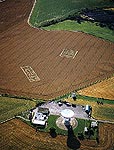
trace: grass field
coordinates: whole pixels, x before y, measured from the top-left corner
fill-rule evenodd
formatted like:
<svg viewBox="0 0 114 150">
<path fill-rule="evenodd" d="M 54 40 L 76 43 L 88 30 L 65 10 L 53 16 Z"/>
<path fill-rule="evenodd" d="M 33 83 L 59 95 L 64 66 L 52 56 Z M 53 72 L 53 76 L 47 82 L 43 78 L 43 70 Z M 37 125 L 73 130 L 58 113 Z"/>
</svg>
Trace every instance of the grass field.
<svg viewBox="0 0 114 150">
<path fill-rule="evenodd" d="M 89 22 L 85 21 L 80 24 L 75 21 L 67 20 L 53 25 L 51 25 L 47 27 L 43 27 L 43 29 L 50 30 L 62 30 L 75 31 L 79 31 L 87 33 L 95 36 L 98 37 L 114 42 L 114 31 L 109 29 L 109 28 L 106 27 L 102 28 L 100 26 L 96 26 L 96 24 L 94 23 Z"/>
<path fill-rule="evenodd" d="M 76 100 L 76 102 L 75 100 L 74 102 L 72 98 L 64 99 L 67 101 L 75 104 L 84 105 L 84 106 L 88 104 L 89 105 L 92 107 L 92 117 L 93 117 L 98 120 L 103 120 L 114 121 L 114 101 L 104 100 L 103 100 L 98 99 L 99 103 L 100 102 L 102 101 L 103 103 L 103 105 L 99 104 L 97 104 L 97 97 L 95 101 L 95 98 L 90 98 L 86 97 L 82 99 L 81 98 Z"/>
<path fill-rule="evenodd" d="M 29 21 L 31 25 L 38 27 L 42 25 L 42 23 L 49 21 L 54 19 L 54 20 L 68 17 L 69 14 L 78 13 L 81 9 L 88 8 L 92 8 L 90 9 L 97 7 L 109 7 L 114 5 L 114 3 L 112 1 L 108 0 L 107 1 L 101 0 L 70 0 L 48 0 L 50 1 L 44 0 L 36 0 L 36 2 L 32 13 Z"/>
<path fill-rule="evenodd" d="M 28 100 L 19 99 L 13 98 L 4 97 L 0 97 L 0 122 L 4 121 L 13 117 L 19 113 L 30 109 L 34 107 L 36 103 L 32 101 Z"/>
</svg>

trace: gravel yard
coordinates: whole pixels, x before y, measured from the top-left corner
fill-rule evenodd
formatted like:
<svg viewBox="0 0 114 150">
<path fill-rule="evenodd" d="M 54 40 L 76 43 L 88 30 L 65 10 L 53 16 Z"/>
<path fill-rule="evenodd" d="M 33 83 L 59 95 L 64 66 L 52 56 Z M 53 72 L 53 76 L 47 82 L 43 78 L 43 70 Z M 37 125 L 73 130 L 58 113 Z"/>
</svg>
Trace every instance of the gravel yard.
<svg viewBox="0 0 114 150">
<path fill-rule="evenodd" d="M 85 119 L 89 119 L 87 114 L 84 109 L 84 107 L 80 105 L 76 105 L 76 107 L 74 107 L 71 105 L 72 106 L 67 106 L 67 104 L 62 103 L 61 107 L 60 105 L 59 107 L 59 103 L 54 101 L 50 101 L 52 102 L 48 102 L 40 106 L 44 108 L 49 108 L 50 114 L 53 115 L 61 115 L 61 111 L 65 109 L 71 109 L 74 113 L 74 117 L 79 118 Z"/>
</svg>

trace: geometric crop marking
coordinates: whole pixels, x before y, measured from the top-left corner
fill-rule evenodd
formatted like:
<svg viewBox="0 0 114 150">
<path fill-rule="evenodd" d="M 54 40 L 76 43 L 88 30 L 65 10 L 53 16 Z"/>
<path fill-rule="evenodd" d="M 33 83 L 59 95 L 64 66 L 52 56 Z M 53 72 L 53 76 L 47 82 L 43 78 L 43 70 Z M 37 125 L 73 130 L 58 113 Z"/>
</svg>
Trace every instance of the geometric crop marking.
<svg viewBox="0 0 114 150">
<path fill-rule="evenodd" d="M 78 52 L 79 51 L 75 51 L 71 49 L 63 49 L 63 50 L 60 55 L 61 57 L 72 58 L 74 59 Z"/>
<path fill-rule="evenodd" d="M 31 68 L 33 67 L 27 66 L 23 66 L 25 67 L 20 67 L 30 82 L 39 81 L 40 81 L 40 79 L 33 69 Z"/>
</svg>

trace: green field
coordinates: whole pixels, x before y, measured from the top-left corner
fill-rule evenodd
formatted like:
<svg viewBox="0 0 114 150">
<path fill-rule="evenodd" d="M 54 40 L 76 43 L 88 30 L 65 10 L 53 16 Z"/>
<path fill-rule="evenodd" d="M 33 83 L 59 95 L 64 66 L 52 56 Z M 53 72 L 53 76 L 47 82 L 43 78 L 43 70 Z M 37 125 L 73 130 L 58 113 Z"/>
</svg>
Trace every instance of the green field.
<svg viewBox="0 0 114 150">
<path fill-rule="evenodd" d="M 31 14 L 29 22 L 32 26 L 39 27 L 43 26 L 47 21 L 56 20 L 58 19 L 63 20 L 69 16 L 69 15 L 80 12 L 82 9 L 86 8 L 90 8 L 92 9 L 98 7 L 98 8 L 105 7 L 110 7 L 114 6 L 114 2 L 113 2 L 110 0 L 48 0 L 36 0 L 36 1 L 32 14 Z"/>
<path fill-rule="evenodd" d="M 80 24 L 75 21 L 67 20 L 53 25 L 51 25 L 47 27 L 43 27 L 43 29 L 50 30 L 62 30 L 75 31 L 79 31 L 87 33 L 95 36 L 98 37 L 108 40 L 112 42 L 114 42 L 114 30 L 110 30 L 110 29 L 106 27 L 102 28 L 100 26 L 96 26 L 96 24 L 94 23 L 89 22 L 85 21 Z"/>
<path fill-rule="evenodd" d="M 95 108 L 94 109 L 93 113 L 95 114 L 93 114 L 95 118 L 101 119 L 102 120 L 106 120 L 113 121 L 114 123 L 114 105 L 107 105 L 109 104 L 102 106 L 98 105 L 100 106 Z"/>
<path fill-rule="evenodd" d="M 21 112 L 28 110 L 34 107 L 36 103 L 32 101 L 28 100 L 19 99 L 15 98 L 1 97 L 0 98 L 0 122 L 4 121 L 13 117 Z"/>
</svg>

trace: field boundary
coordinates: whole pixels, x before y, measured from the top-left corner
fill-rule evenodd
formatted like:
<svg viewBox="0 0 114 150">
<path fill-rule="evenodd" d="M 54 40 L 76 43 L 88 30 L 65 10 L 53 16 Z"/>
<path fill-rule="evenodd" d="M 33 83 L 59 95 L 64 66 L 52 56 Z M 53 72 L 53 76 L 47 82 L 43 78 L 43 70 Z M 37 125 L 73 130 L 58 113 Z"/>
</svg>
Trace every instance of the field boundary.
<svg viewBox="0 0 114 150">
<path fill-rule="evenodd" d="M 13 118 L 10 118 L 1 122 L 0 123 L 1 124 L 5 123 L 14 119 L 15 119 L 15 117 L 11 117 Z"/>
<path fill-rule="evenodd" d="M 33 28 L 37 29 L 39 28 L 34 27 L 29 21 L 31 16 L 36 3 L 36 0 L 34 0 L 34 3 L 30 13 L 27 21 L 29 25 Z"/>
</svg>

